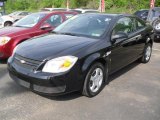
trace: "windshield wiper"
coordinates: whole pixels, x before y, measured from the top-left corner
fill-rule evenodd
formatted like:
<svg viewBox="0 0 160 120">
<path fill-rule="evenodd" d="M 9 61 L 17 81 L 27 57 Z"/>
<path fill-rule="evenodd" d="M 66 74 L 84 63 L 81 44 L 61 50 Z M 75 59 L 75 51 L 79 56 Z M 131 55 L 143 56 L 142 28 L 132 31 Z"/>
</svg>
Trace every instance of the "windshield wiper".
<svg viewBox="0 0 160 120">
<path fill-rule="evenodd" d="M 73 36 L 79 36 L 77 34 L 73 33 L 60 33 L 60 34 Z"/>
<path fill-rule="evenodd" d="M 62 32 L 51 31 L 51 33 L 56 34 L 66 35 L 75 36 L 80 36 L 80 35 L 73 33 L 68 33 L 66 32 L 62 33 L 64 32 L 60 33 Z"/>
<path fill-rule="evenodd" d="M 77 36 L 77 34 L 64 32 L 63 34 L 63 32 L 61 33 L 62 32 L 51 31 L 51 33 L 56 34 L 69 35 L 73 36 Z"/>
<path fill-rule="evenodd" d="M 59 33 L 55 31 L 51 31 L 50 33 L 56 34 L 60 34 Z"/>
<path fill-rule="evenodd" d="M 31 27 L 21 26 L 17 25 L 12 27 L 20 27 L 29 28 Z"/>
<path fill-rule="evenodd" d="M 22 27 L 24 26 L 20 26 L 16 25 L 16 26 L 13 27 Z"/>
</svg>

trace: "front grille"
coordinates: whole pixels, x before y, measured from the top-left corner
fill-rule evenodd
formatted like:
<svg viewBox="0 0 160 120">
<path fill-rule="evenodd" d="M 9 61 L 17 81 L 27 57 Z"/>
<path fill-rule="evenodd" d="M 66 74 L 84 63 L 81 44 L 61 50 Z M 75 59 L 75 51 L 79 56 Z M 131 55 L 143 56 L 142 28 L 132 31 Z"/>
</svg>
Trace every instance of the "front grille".
<svg viewBox="0 0 160 120">
<path fill-rule="evenodd" d="M 34 70 L 38 68 L 38 66 L 43 62 L 40 61 L 29 59 L 16 54 L 15 53 L 14 59 L 14 63 L 17 64 L 17 65 L 27 69 Z"/>
</svg>

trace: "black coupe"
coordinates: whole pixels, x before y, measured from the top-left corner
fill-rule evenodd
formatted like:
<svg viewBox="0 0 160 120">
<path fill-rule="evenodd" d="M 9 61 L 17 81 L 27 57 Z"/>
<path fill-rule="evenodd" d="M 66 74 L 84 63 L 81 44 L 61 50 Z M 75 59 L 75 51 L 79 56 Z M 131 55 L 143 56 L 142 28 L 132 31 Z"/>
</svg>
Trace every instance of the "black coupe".
<svg viewBox="0 0 160 120">
<path fill-rule="evenodd" d="M 131 15 L 115 14 L 102 14 L 91 13 L 87 14 L 83 14 L 79 15 L 73 17 L 56 28 L 53 32 L 46 35 L 31 39 L 22 43 L 15 48 L 13 55 L 9 58 L 8 63 L 8 68 L 11 78 L 16 81 L 20 85 L 31 89 L 31 90 L 40 94 L 51 95 L 56 95 L 73 92 L 74 91 L 81 91 L 83 95 L 90 97 L 97 95 L 102 89 L 104 85 L 108 82 L 108 76 L 114 72 L 139 59 L 143 63 L 149 62 L 151 55 L 152 51 L 153 39 L 153 31 L 152 27 L 140 19 L 136 17 Z"/>
</svg>

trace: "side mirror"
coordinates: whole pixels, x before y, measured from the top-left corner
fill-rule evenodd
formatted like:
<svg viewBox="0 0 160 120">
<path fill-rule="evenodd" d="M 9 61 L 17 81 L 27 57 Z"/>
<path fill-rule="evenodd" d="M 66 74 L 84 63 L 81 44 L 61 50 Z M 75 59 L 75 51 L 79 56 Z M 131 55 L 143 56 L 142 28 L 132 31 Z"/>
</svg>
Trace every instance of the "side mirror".
<svg viewBox="0 0 160 120">
<path fill-rule="evenodd" d="M 53 28 L 52 27 L 50 24 L 46 23 L 44 24 L 39 28 L 43 30 L 49 29 Z"/>
<path fill-rule="evenodd" d="M 142 16 L 142 19 L 146 21 L 147 17 L 148 16 Z"/>
<path fill-rule="evenodd" d="M 112 36 L 111 41 L 112 42 L 114 43 L 119 40 L 127 39 L 128 37 L 128 35 L 126 33 L 122 32 L 118 32 L 118 33 Z"/>
</svg>

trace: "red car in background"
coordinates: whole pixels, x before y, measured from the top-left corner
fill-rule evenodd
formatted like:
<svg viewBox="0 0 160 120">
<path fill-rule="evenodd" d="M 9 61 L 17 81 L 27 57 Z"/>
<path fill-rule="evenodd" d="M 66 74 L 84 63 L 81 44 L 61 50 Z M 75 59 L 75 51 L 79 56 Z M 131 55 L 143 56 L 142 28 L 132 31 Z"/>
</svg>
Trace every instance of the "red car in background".
<svg viewBox="0 0 160 120">
<path fill-rule="evenodd" d="M 47 33 L 51 31 L 56 27 L 66 20 L 73 16 L 77 14 L 76 12 L 58 11 L 56 12 L 44 12 L 34 13 L 27 16 L 18 21 L 10 27 L 7 27 L 0 29 L 0 59 L 4 59 L 10 57 L 15 47 L 22 42 L 33 37 L 41 35 Z"/>
</svg>

